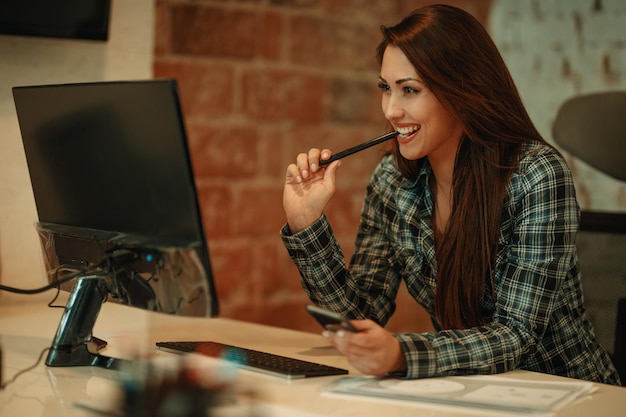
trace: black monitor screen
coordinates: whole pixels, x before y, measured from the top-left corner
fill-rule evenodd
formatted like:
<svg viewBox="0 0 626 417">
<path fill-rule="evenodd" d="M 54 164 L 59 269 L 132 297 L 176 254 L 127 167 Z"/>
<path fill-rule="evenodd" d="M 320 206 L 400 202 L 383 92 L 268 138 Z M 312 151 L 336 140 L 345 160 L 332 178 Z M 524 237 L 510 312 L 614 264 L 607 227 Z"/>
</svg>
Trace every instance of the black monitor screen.
<svg viewBox="0 0 626 417">
<path fill-rule="evenodd" d="M 39 230 L 50 269 L 66 265 L 77 267 L 97 263 L 103 255 L 119 248 L 128 249 L 142 254 L 125 274 L 115 277 L 111 294 L 118 302 L 153 310 L 176 314 L 217 315 L 217 304 L 181 112 L 175 80 L 148 80 L 19 87 L 12 89 L 39 218 Z"/>
<path fill-rule="evenodd" d="M 30 36 L 100 40 L 107 40 L 110 14 L 110 0 L 2 0 L 0 4 L 0 33 L 6 34 Z"/>
</svg>

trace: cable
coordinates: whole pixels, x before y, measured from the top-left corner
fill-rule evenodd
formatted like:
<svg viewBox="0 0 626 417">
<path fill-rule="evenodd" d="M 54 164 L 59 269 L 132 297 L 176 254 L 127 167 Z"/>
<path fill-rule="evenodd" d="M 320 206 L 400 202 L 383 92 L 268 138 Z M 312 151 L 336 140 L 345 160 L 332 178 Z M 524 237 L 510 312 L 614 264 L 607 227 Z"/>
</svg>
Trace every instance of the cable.
<svg viewBox="0 0 626 417">
<path fill-rule="evenodd" d="M 56 269 L 53 283 L 40 288 L 32 289 L 24 289 L 6 286 L 0 284 L 0 290 L 21 294 L 29 295 L 41 293 L 53 289 L 59 289 L 61 284 L 65 283 L 81 275 L 87 274 L 94 271 L 109 271 L 117 276 L 117 267 L 124 265 L 139 259 L 139 253 L 133 250 L 118 248 L 107 253 L 96 263 L 91 265 L 86 269 L 81 269 L 58 280 L 56 278 L 58 271 L 64 268 L 70 269 L 66 266 L 61 266 Z M 55 297 L 50 304 L 54 301 Z"/>
<path fill-rule="evenodd" d="M 77 271 L 62 278 L 57 280 L 53 283 L 40 288 L 32 289 L 24 289 L 0 285 L 0 290 L 21 294 L 29 295 L 41 293 L 53 289 L 58 288 L 60 285 L 73 279 L 80 275 L 84 274 L 88 272 L 88 270 L 77 270 Z"/>
<path fill-rule="evenodd" d="M 35 364 L 18 372 L 8 381 L 4 383 L 0 384 L 0 389 L 5 389 L 8 384 L 14 383 L 17 378 L 23 374 L 27 372 L 32 370 L 38 366 L 42 359 L 45 353 L 51 349 L 48 347 L 42 350 Z"/>
<path fill-rule="evenodd" d="M 55 269 L 52 277 L 52 281 L 51 285 L 52 285 L 56 288 L 56 292 L 53 298 L 48 302 L 47 306 L 51 308 L 59 308 L 64 309 L 66 306 L 62 304 L 58 305 L 54 305 L 54 303 L 58 298 L 61 292 L 61 287 L 58 276 L 60 271 L 64 269 L 67 273 L 75 269 L 64 266 L 60 266 Z"/>
</svg>

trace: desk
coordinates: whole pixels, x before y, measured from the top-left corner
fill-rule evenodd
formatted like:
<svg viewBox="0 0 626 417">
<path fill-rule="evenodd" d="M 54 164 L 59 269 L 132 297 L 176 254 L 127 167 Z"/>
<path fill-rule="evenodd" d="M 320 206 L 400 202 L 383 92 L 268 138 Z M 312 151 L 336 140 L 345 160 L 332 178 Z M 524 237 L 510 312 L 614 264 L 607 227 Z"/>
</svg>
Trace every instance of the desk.
<svg viewBox="0 0 626 417">
<path fill-rule="evenodd" d="M 339 353 L 320 335 L 218 318 L 186 318 L 169 316 L 105 302 L 95 327 L 94 335 L 107 341 L 110 345 L 104 353 L 114 357 L 127 357 L 128 346 L 158 355 L 170 355 L 154 350 L 154 343 L 162 340 L 207 339 L 327 364 L 348 369 L 352 375 L 358 374 Z M 425 404 L 407 404 L 359 399 L 334 398 L 320 394 L 320 389 L 337 377 L 324 377 L 290 381 L 242 370 L 237 380 L 257 390 L 262 400 L 279 411 L 267 417 L 330 416 L 381 416 L 390 417 L 411 415 L 452 417 L 473 415 L 461 409 L 445 410 Z M 102 381 L 116 381 L 117 372 L 95 368 L 49 368 L 42 362 L 34 369 L 22 375 L 0 393 L 0 417 L 71 417 L 96 415 L 74 405 L 101 395 Z M 43 303 L 25 303 L 17 305 L 0 305 L 0 341 L 3 351 L 3 377 L 5 381 L 13 377 L 15 373 L 34 364 L 41 351 L 49 346 L 57 328 L 63 309 L 50 309 Z M 596 391 L 561 410 L 557 416 L 624 416 L 626 405 L 626 388 L 596 384 Z M 566 379 L 532 372 L 515 371 L 502 376 L 520 379 L 548 381 Z"/>
</svg>

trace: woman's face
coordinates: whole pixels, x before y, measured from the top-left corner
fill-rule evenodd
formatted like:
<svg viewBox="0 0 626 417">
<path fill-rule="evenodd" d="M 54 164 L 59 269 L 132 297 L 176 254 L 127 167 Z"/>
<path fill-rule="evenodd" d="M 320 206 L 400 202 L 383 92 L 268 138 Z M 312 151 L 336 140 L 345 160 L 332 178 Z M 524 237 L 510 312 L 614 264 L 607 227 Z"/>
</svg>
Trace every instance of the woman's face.
<svg viewBox="0 0 626 417">
<path fill-rule="evenodd" d="M 383 56 L 379 81 L 379 87 L 382 92 L 382 109 L 387 119 L 400 134 L 397 138 L 401 155 L 408 160 L 414 160 L 427 156 L 432 163 L 438 160 L 454 161 L 463 130 L 462 123 L 447 110 L 421 80 L 414 67 L 401 50 L 394 46 L 387 46 Z"/>
</svg>

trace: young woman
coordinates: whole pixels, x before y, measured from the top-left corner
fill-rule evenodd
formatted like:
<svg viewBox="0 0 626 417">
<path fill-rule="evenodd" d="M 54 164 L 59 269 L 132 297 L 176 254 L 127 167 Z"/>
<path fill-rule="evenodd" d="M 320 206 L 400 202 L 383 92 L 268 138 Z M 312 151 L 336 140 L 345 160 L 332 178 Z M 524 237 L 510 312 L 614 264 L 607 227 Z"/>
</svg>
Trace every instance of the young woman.
<svg viewBox="0 0 626 417">
<path fill-rule="evenodd" d="M 320 168 L 319 161 L 331 157 L 330 150 L 313 149 L 299 156 L 287 169 L 283 200 L 287 223 L 281 232 L 285 244 L 302 277 L 303 287 L 313 303 L 348 316 L 359 332 L 325 333 L 329 339 L 361 373 L 376 375 L 395 374 L 413 378 L 461 374 L 492 374 L 517 368 L 613 384 L 621 384 L 607 353 L 597 344 L 592 327 L 585 315 L 575 242 L 579 213 L 571 174 L 560 154 L 543 140 L 531 122 L 505 64 L 487 32 L 471 15 L 455 7 L 435 5 L 416 10 L 393 27 L 382 27 L 383 39 L 378 48 L 383 113 L 397 133 L 393 154 L 382 158 L 368 185 L 353 257 L 348 268 L 323 210 L 333 196 L 340 160 Z M 394 311 L 396 293 L 403 280 L 412 296 L 428 311 L 437 331 L 426 333 L 390 333 L 383 328 Z"/>
</svg>

